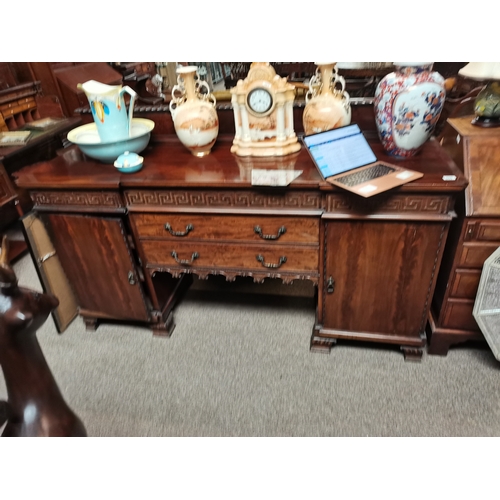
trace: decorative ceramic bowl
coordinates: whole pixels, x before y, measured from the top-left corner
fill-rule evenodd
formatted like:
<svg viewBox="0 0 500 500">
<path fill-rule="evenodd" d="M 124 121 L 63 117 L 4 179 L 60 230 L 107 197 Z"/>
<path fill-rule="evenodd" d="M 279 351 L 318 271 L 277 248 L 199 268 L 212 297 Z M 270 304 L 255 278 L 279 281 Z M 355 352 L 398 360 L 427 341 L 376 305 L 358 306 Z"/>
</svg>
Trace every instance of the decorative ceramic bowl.
<svg viewBox="0 0 500 500">
<path fill-rule="evenodd" d="M 152 120 L 140 118 L 132 118 L 131 137 L 122 141 L 101 142 L 95 122 L 75 128 L 68 133 L 67 139 L 78 146 L 85 155 L 99 160 L 105 163 L 112 163 L 121 155 L 126 151 L 137 153 L 142 152 L 148 145 L 152 131 L 155 125 Z"/>
</svg>

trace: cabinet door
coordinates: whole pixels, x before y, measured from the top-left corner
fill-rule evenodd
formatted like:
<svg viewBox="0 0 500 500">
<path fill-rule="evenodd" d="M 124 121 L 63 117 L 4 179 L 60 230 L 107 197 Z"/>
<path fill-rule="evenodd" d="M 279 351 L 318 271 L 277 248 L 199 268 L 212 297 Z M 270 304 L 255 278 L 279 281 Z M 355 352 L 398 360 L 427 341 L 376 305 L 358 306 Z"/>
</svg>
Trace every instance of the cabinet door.
<svg viewBox="0 0 500 500">
<path fill-rule="evenodd" d="M 57 297 L 59 301 L 59 305 L 52 313 L 53 318 L 58 332 L 61 334 L 78 315 L 78 305 L 72 289 L 65 274 L 58 256 L 44 224 L 35 213 L 30 213 L 22 218 L 26 240 L 29 242 L 29 247 L 31 251 L 37 272 L 45 292 L 51 293 Z"/>
<path fill-rule="evenodd" d="M 50 231 L 50 235 L 62 266 L 76 295 L 79 307 L 83 315 L 109 319 L 147 321 L 149 315 L 135 266 L 134 260 L 127 242 L 124 226 L 121 219 L 74 215 L 47 214 L 42 217 Z"/>
<path fill-rule="evenodd" d="M 418 338 L 424 330 L 430 298 L 433 288 L 435 267 L 441 254 L 439 250 L 445 227 L 442 223 L 424 223 L 381 221 L 335 221 L 326 224 L 326 244 L 323 292 L 324 301 L 323 322 L 325 328 L 345 331 L 373 333 L 373 340 L 390 341 L 391 336 Z"/>
</svg>

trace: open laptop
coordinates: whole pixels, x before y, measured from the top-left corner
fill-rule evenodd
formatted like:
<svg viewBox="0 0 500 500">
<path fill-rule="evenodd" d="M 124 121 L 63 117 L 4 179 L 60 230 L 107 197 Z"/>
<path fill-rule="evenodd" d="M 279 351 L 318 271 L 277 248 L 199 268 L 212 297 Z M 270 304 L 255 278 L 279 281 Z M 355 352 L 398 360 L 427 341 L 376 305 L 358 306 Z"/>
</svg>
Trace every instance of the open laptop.
<svg viewBox="0 0 500 500">
<path fill-rule="evenodd" d="M 357 124 L 351 124 L 343 127 L 302 137 L 302 140 L 311 157 L 325 180 L 334 185 L 350 191 L 364 197 L 369 197 L 422 177 L 422 173 L 377 160 L 375 155 Z"/>
</svg>

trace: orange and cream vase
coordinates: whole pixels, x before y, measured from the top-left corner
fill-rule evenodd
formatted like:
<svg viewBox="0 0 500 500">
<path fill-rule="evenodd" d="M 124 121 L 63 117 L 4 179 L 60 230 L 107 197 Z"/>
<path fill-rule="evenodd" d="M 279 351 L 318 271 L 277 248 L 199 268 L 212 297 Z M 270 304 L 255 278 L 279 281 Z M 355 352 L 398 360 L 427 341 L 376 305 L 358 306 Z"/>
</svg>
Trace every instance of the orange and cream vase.
<svg viewBox="0 0 500 500">
<path fill-rule="evenodd" d="M 311 79 L 309 83 L 309 90 L 306 95 L 306 104 L 303 114 L 303 125 L 305 134 L 308 135 L 344 126 L 350 124 L 351 118 L 350 96 L 345 90 L 345 81 L 343 77 L 338 75 L 336 63 L 333 62 L 329 63 L 315 63 L 317 66 L 316 72 Z"/>
<path fill-rule="evenodd" d="M 219 121 L 215 107 L 216 99 L 210 92 L 208 84 L 197 77 L 197 66 L 183 66 L 176 69 L 178 77 L 177 84 L 172 89 L 172 99 L 169 106 L 177 136 L 183 145 L 194 155 L 200 157 L 208 155 L 216 141 L 219 129 Z"/>
</svg>

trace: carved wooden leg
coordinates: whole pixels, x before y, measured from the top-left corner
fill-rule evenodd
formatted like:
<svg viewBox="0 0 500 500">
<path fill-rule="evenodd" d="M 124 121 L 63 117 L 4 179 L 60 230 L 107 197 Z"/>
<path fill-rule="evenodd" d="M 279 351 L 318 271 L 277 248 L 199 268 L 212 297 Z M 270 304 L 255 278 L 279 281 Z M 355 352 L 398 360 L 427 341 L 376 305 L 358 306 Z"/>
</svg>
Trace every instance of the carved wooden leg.
<svg viewBox="0 0 500 500">
<path fill-rule="evenodd" d="M 313 335 L 311 338 L 310 351 L 317 353 L 329 354 L 331 350 L 335 345 L 337 341 L 337 338 L 321 337 Z"/>
<path fill-rule="evenodd" d="M 422 357 L 423 353 L 423 348 L 416 347 L 412 346 L 401 346 L 400 348 L 402 351 L 404 355 L 405 361 L 421 362 Z"/>
<path fill-rule="evenodd" d="M 175 328 L 174 316 L 171 310 L 165 321 L 150 325 L 153 332 L 153 336 L 158 337 L 165 337 L 167 338 L 171 336 L 173 331 Z"/>
<path fill-rule="evenodd" d="M 88 331 L 96 331 L 98 327 L 98 322 L 97 318 L 82 317 L 85 324 L 87 332 Z"/>
</svg>

